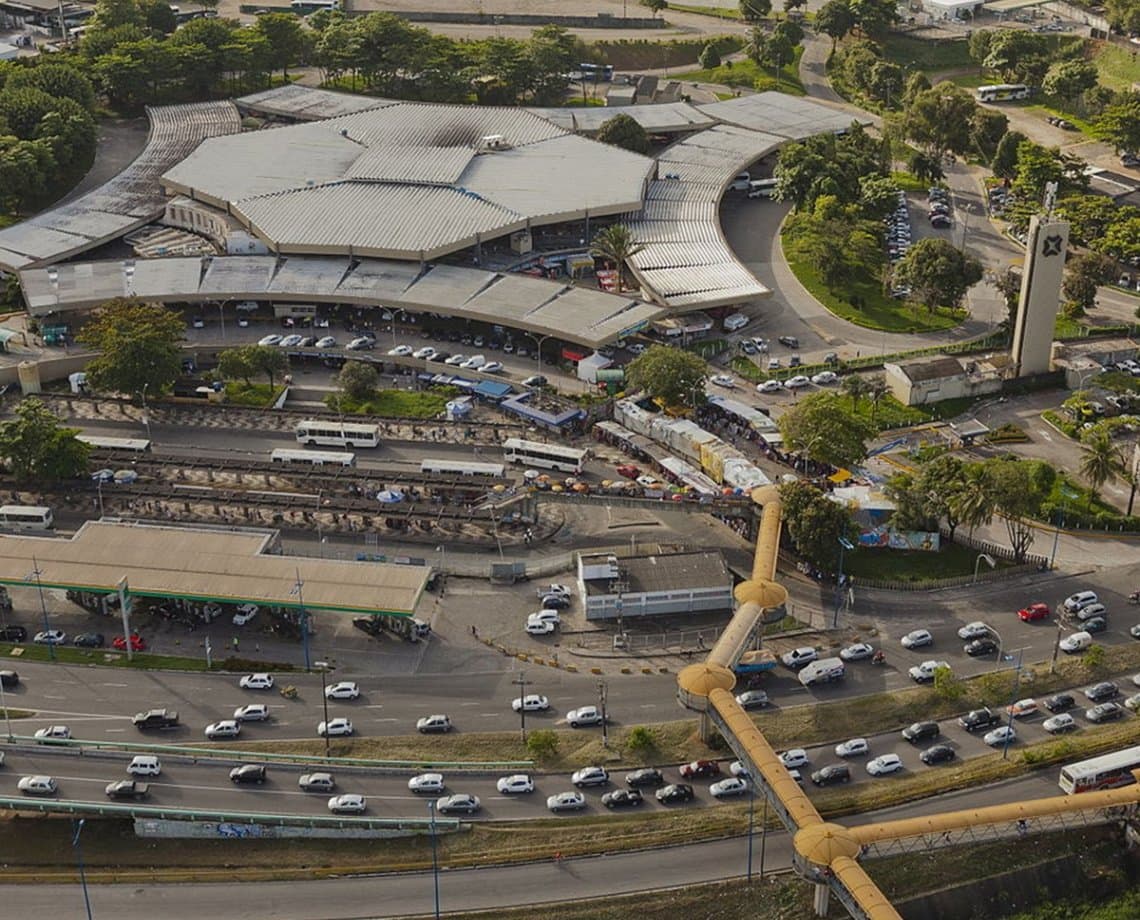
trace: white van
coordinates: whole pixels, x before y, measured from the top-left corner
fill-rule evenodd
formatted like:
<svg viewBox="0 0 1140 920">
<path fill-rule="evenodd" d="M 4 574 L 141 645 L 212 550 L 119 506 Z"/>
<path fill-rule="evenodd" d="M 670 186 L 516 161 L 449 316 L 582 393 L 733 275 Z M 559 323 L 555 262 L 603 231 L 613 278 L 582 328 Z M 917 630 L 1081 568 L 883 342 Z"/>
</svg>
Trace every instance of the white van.
<svg viewBox="0 0 1140 920">
<path fill-rule="evenodd" d="M 774 196 L 777 184 L 777 180 L 773 178 L 768 179 L 752 180 L 749 184 L 748 197 L 751 199 L 771 198 Z"/>
<path fill-rule="evenodd" d="M 1086 590 L 1074 594 L 1068 597 L 1064 602 L 1064 609 L 1069 613 L 1075 613 L 1088 606 L 1098 602 L 1098 595 L 1092 591 Z"/>
<path fill-rule="evenodd" d="M 845 675 L 845 664 L 840 658 L 826 658 L 807 664 L 799 673 L 798 678 L 803 686 L 808 687 L 822 683 L 827 683 L 841 680 Z"/>
<path fill-rule="evenodd" d="M 1083 651 L 1087 649 L 1092 645 L 1093 639 L 1092 635 L 1086 631 L 1079 631 L 1071 634 L 1062 639 L 1059 644 L 1059 648 L 1065 652 L 1071 654 Z"/>
<path fill-rule="evenodd" d="M 723 321 L 723 327 L 726 332 L 733 332 L 742 328 L 751 321 L 747 315 L 738 312 L 725 317 Z"/>
<path fill-rule="evenodd" d="M 728 188 L 733 191 L 748 191 L 752 180 L 749 172 L 745 171 L 737 175 Z"/>
<path fill-rule="evenodd" d="M 158 776 L 161 772 L 161 765 L 158 757 L 151 755 L 138 755 L 133 758 L 127 768 L 128 773 L 135 776 Z"/>
</svg>

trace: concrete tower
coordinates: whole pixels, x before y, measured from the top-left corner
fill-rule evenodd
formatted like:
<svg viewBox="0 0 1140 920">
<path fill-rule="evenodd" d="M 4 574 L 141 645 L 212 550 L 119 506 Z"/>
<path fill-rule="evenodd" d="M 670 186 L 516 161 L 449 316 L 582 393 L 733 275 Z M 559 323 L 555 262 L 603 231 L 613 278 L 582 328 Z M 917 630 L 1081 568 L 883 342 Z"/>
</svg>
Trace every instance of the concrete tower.
<svg viewBox="0 0 1140 920">
<path fill-rule="evenodd" d="M 1056 317 L 1060 304 L 1062 279 L 1070 225 L 1066 221 L 1054 218 L 1051 213 L 1055 187 L 1051 186 L 1046 196 L 1046 214 L 1031 217 L 1026 246 L 1026 259 L 1018 305 L 1012 345 L 1012 359 L 1020 377 L 1046 372 L 1050 369 L 1052 344 Z"/>
</svg>

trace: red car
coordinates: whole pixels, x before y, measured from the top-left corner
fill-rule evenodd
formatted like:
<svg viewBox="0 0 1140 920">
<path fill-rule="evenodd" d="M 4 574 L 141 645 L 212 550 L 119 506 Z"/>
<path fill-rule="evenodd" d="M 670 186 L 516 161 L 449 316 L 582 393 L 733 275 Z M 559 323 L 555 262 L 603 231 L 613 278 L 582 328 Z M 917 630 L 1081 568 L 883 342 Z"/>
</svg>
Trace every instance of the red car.
<svg viewBox="0 0 1140 920">
<path fill-rule="evenodd" d="M 1021 621 L 1028 622 L 1047 619 L 1051 616 L 1051 609 L 1046 603 L 1034 603 L 1018 611 L 1018 616 Z"/>
<path fill-rule="evenodd" d="M 708 760 L 697 760 L 680 767 L 680 775 L 686 779 L 692 779 L 710 777 L 720 775 L 720 769 L 719 765 L 716 761 Z"/>
<path fill-rule="evenodd" d="M 616 467 L 617 474 L 621 476 L 632 480 L 637 478 L 641 473 L 640 469 L 636 466 L 631 464 L 624 464 Z"/>
<path fill-rule="evenodd" d="M 146 642 L 139 634 L 131 634 L 130 638 L 131 648 L 132 651 L 144 651 L 146 648 Z M 126 650 L 126 641 L 122 635 L 115 637 L 112 644 L 116 650 Z"/>
</svg>

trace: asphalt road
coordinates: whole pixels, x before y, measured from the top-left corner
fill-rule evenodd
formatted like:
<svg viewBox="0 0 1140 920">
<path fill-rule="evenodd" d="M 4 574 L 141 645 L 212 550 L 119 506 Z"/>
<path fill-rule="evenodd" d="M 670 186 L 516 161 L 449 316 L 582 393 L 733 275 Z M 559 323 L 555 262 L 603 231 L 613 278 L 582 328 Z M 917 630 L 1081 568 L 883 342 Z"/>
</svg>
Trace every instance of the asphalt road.
<svg viewBox="0 0 1140 920">
<path fill-rule="evenodd" d="M 157 915 L 172 920 L 198 920 L 202 915 L 254 920 L 339 920 L 431 914 L 434 904 L 432 873 L 403 873 L 394 875 L 356 876 L 329 880 L 242 884 L 233 883 L 122 885 L 91 885 L 90 892 L 93 915 L 124 920 L 150 920 Z M 491 910 L 536 903 L 550 903 L 693 884 L 744 875 L 747 870 L 747 839 L 740 837 L 686 846 L 568 860 L 556 865 L 545 853 L 534 863 L 491 868 L 444 870 L 439 876 L 440 910 Z M 917 816 L 946 810 L 1004 803 L 1058 794 L 1054 771 L 1047 771 L 1018 781 L 945 795 L 938 798 L 839 821 L 852 824 Z M 0 885 L 0 896 L 14 917 L 58 916 L 64 904 L 73 904 L 77 913 L 83 900 L 79 885 Z M 790 839 L 782 831 L 768 834 L 765 849 L 765 869 L 772 872 L 790 867 Z M 760 843 L 758 834 L 753 847 L 753 871 L 760 868 Z"/>
</svg>

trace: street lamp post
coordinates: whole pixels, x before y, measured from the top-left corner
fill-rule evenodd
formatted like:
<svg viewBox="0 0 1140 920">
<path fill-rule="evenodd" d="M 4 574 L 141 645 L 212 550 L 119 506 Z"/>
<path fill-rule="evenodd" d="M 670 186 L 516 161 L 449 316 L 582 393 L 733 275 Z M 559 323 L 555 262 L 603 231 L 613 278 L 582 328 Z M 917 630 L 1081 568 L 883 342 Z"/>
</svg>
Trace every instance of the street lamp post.
<svg viewBox="0 0 1140 920">
<path fill-rule="evenodd" d="M 48 613 L 46 607 L 46 603 L 43 592 L 41 577 L 42 573 L 38 566 L 38 562 L 33 554 L 33 572 L 24 580 L 30 580 L 34 578 L 37 587 L 41 610 L 43 626 L 45 632 L 49 631 Z M 56 657 L 54 642 L 47 642 L 49 653 L 49 658 L 54 661 Z"/>
<path fill-rule="evenodd" d="M 525 669 L 518 678 L 512 680 L 512 683 L 520 687 L 520 705 L 521 739 L 525 745 L 526 740 L 526 727 L 525 723 L 526 705 L 526 687 L 533 683 L 526 679 Z"/>
<path fill-rule="evenodd" d="M 1003 760 L 1008 759 L 1008 751 L 1010 740 L 1010 733 L 1012 732 L 1013 712 L 1012 705 L 1016 702 L 1020 684 L 1020 673 L 1022 665 L 1024 647 L 1017 650 L 1018 656 L 1015 672 L 1010 706 L 1007 719 L 1007 731 L 1003 746 Z"/>
<path fill-rule="evenodd" d="M 608 692 L 608 688 L 605 681 L 599 681 L 597 686 L 599 697 L 603 736 L 603 747 L 608 748 L 608 721 L 606 708 Z"/>
<path fill-rule="evenodd" d="M 844 587 L 843 564 L 845 551 L 854 549 L 854 545 L 845 537 L 841 537 L 837 539 L 840 546 L 840 552 L 837 579 L 835 593 L 835 605 L 833 623 L 833 628 L 837 628 L 840 609 L 842 604 L 842 600 L 844 595 Z"/>
<path fill-rule="evenodd" d="M 82 855 L 81 840 L 81 833 L 86 820 L 81 818 L 74 822 L 74 832 L 72 841 L 72 845 L 76 853 L 78 867 L 84 899 L 87 920 L 92 920 L 92 913 L 85 874 L 85 869 Z"/>
<path fill-rule="evenodd" d="M 295 594 L 298 599 L 298 604 L 300 611 L 300 626 L 302 633 L 305 668 L 306 672 L 312 671 L 307 611 L 304 606 L 303 595 L 303 582 L 297 567 L 296 574 L 296 580 L 289 594 Z"/>
<path fill-rule="evenodd" d="M 4 690 L 3 682 L 0 680 L 0 708 L 3 708 L 4 712 L 7 734 L 7 740 L 11 743 L 13 736 L 10 713 L 6 701 Z"/>
<path fill-rule="evenodd" d="M 152 440 L 149 416 L 149 412 L 147 398 L 147 391 L 149 386 L 149 382 L 145 382 L 141 390 L 143 410 L 142 420 L 146 431 L 148 440 Z"/>
<path fill-rule="evenodd" d="M 320 667 L 320 671 L 322 690 L 322 700 L 325 729 L 324 736 L 326 760 L 330 758 L 330 738 L 328 729 L 329 723 L 328 700 L 326 693 L 326 667 Z"/>
<path fill-rule="evenodd" d="M 438 858 L 435 806 L 435 801 L 429 801 L 428 806 L 430 821 L 432 848 L 432 858 L 434 889 L 434 917 L 439 920 L 440 915 L 439 869 Z"/>
<path fill-rule="evenodd" d="M 980 563 L 984 560 L 988 565 L 990 569 L 996 568 L 996 560 L 990 554 L 982 552 L 978 554 L 976 558 L 972 583 L 977 583 L 979 573 Z"/>
<path fill-rule="evenodd" d="M 754 816 L 755 796 L 755 781 L 750 778 L 750 804 L 749 811 L 747 861 L 747 878 L 748 882 L 752 882 L 753 844 Z"/>
<path fill-rule="evenodd" d="M 554 335 L 548 334 L 539 336 L 535 334 L 527 332 L 521 332 L 520 334 L 536 343 L 536 352 L 535 356 L 536 362 L 536 373 L 541 374 L 541 344 Z"/>
<path fill-rule="evenodd" d="M 1064 631 L 1066 627 L 1062 619 L 1058 616 L 1055 620 L 1057 627 L 1057 633 L 1052 654 L 1050 668 L 1050 674 L 1056 673 L 1056 669 L 1060 646 Z"/>
<path fill-rule="evenodd" d="M 1055 560 L 1058 549 L 1060 532 L 1064 529 L 1068 500 L 1077 496 L 1068 489 L 1062 487 L 1062 503 L 1060 511 L 1060 523 L 1055 529 L 1054 538 L 1049 565 L 1051 571 L 1055 566 Z"/>
</svg>

